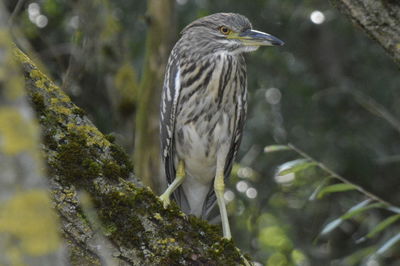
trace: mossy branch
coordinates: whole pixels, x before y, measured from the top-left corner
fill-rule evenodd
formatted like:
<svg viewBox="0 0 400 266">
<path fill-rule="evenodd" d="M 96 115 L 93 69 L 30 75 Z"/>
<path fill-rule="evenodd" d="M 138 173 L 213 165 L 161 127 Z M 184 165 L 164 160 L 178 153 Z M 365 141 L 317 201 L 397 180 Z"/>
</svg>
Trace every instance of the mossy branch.
<svg viewBox="0 0 400 266">
<path fill-rule="evenodd" d="M 14 53 L 16 60 L 22 65 L 27 92 L 38 117 L 43 134 L 43 151 L 46 157 L 50 179 L 50 184 L 56 208 L 61 218 L 62 230 L 71 255 L 71 265 L 100 265 L 102 256 L 98 254 L 96 235 L 100 234 L 107 237 L 107 250 L 118 265 L 189 265 L 196 264 L 219 265 L 237 265 L 242 263 L 241 255 L 234 246 L 233 242 L 222 239 L 219 228 L 198 219 L 184 216 L 175 205 L 165 210 L 158 199 L 148 188 L 144 187 L 133 174 L 133 167 L 125 152 L 109 138 L 101 133 L 86 116 L 84 111 L 72 103 L 68 96 L 37 68 L 33 62 L 16 47 Z M 90 196 L 101 224 L 101 232 L 97 232 L 80 205 L 80 198 L 76 196 L 78 191 L 86 191 Z"/>
</svg>

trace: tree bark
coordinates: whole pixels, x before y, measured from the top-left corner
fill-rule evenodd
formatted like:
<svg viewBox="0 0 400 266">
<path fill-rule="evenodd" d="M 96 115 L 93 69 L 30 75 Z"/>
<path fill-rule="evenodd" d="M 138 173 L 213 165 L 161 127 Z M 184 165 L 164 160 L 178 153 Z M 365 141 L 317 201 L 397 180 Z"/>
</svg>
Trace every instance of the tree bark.
<svg viewBox="0 0 400 266">
<path fill-rule="evenodd" d="M 139 99 L 136 117 L 135 139 L 134 162 L 136 168 L 136 172 L 142 179 L 145 184 L 151 186 L 156 192 L 160 192 L 160 185 L 158 181 L 160 173 L 160 158 L 159 135 L 159 109 L 163 79 L 171 44 L 171 37 L 175 31 L 174 10 L 175 0 L 148 0 L 148 10 L 146 15 L 148 26 L 148 30 L 146 42 L 146 52 L 142 78 L 138 98 Z"/>
<path fill-rule="evenodd" d="M 64 265 L 64 257 L 62 242 L 58 232 L 59 225 L 58 220 L 52 208 L 50 196 L 48 192 L 39 144 L 40 139 L 39 128 L 33 111 L 29 105 L 24 90 L 24 81 L 18 64 L 13 60 L 12 43 L 7 28 L 6 16 L 0 2 L 0 170 L 0 265 Z"/>
<path fill-rule="evenodd" d="M 330 0 L 333 5 L 337 7 L 339 11 L 347 15 L 353 22 L 361 27 L 365 32 L 379 43 L 389 54 L 396 63 L 400 66 L 400 2 L 395 0 Z"/>
<path fill-rule="evenodd" d="M 50 186 L 56 208 L 59 214 L 63 232 L 72 265 L 98 265 L 102 264 L 131 265 L 237 265 L 242 263 L 242 258 L 232 242 L 221 238 L 220 228 L 193 217 L 187 217 L 174 205 L 165 210 L 157 197 L 134 176 L 132 165 L 127 154 L 108 137 L 99 132 L 82 110 L 73 104 L 68 97 L 47 77 L 42 73 L 28 57 L 16 48 L 14 54 L 17 61 L 22 65 L 25 78 L 25 86 L 31 101 L 36 111 L 43 134 L 43 152 L 46 156 L 49 173 Z M 87 208 L 81 195 L 83 190 L 89 196 L 94 209 Z"/>
</svg>

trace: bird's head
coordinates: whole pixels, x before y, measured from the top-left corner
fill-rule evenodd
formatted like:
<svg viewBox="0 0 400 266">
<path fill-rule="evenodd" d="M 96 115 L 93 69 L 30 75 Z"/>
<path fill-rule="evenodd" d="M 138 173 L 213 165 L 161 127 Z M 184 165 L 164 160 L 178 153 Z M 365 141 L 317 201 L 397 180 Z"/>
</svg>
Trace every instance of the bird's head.
<svg viewBox="0 0 400 266">
<path fill-rule="evenodd" d="M 184 28 L 181 34 L 188 48 L 195 52 L 203 54 L 211 53 L 224 52 L 235 54 L 257 50 L 261 46 L 280 46 L 284 44 L 284 42 L 270 34 L 255 30 L 253 30 L 250 21 L 242 15 L 234 13 L 216 13 L 196 20 Z"/>
</svg>

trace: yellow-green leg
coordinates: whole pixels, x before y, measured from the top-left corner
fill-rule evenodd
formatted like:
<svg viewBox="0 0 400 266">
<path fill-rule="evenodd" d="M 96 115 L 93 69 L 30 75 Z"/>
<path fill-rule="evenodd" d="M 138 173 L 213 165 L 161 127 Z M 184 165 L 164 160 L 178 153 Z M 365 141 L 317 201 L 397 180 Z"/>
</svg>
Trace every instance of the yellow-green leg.
<svg viewBox="0 0 400 266">
<path fill-rule="evenodd" d="M 219 169 L 221 170 L 217 170 L 217 174 L 214 181 L 214 189 L 217 199 L 217 203 L 219 207 L 220 212 L 224 238 L 229 239 L 231 239 L 231 234 L 229 222 L 225 203 L 224 198 L 225 187 L 223 170 Z M 246 259 L 243 255 L 241 255 L 243 262 L 245 266 L 249 266 L 254 265 Z M 241 254 L 241 250 L 237 249 L 240 254 Z"/>
<path fill-rule="evenodd" d="M 218 171 L 217 169 L 217 174 L 214 181 L 214 190 L 216 195 L 218 207 L 220 212 L 224 238 L 229 239 L 231 239 L 231 233 L 228 219 L 227 212 L 224 199 L 224 194 L 225 188 L 223 171 Z"/>
<path fill-rule="evenodd" d="M 170 203 L 170 196 L 183 182 L 185 178 L 185 170 L 184 163 L 183 161 L 179 161 L 175 179 L 174 180 L 168 187 L 164 193 L 159 197 L 163 203 L 165 209 Z"/>
</svg>

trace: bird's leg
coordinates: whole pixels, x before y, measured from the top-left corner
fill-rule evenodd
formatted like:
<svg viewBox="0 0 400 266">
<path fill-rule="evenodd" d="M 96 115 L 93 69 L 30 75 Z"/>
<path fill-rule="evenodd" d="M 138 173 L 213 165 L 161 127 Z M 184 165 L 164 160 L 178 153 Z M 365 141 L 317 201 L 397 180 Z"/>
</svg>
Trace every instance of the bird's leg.
<svg viewBox="0 0 400 266">
<path fill-rule="evenodd" d="M 214 189 L 216 196 L 217 200 L 217 204 L 218 204 L 221 217 L 222 226 L 223 230 L 223 234 L 224 238 L 229 239 L 231 239 L 231 233 L 228 219 L 227 212 L 224 199 L 224 193 L 225 189 L 224 178 L 223 168 L 219 169 L 220 167 L 217 166 L 217 171 L 216 176 L 214 182 Z"/>
<path fill-rule="evenodd" d="M 168 187 L 164 193 L 159 197 L 163 203 L 165 209 L 170 203 L 170 196 L 183 182 L 185 178 L 185 170 L 184 163 L 183 161 L 179 161 L 175 179 L 174 180 Z"/>
</svg>

